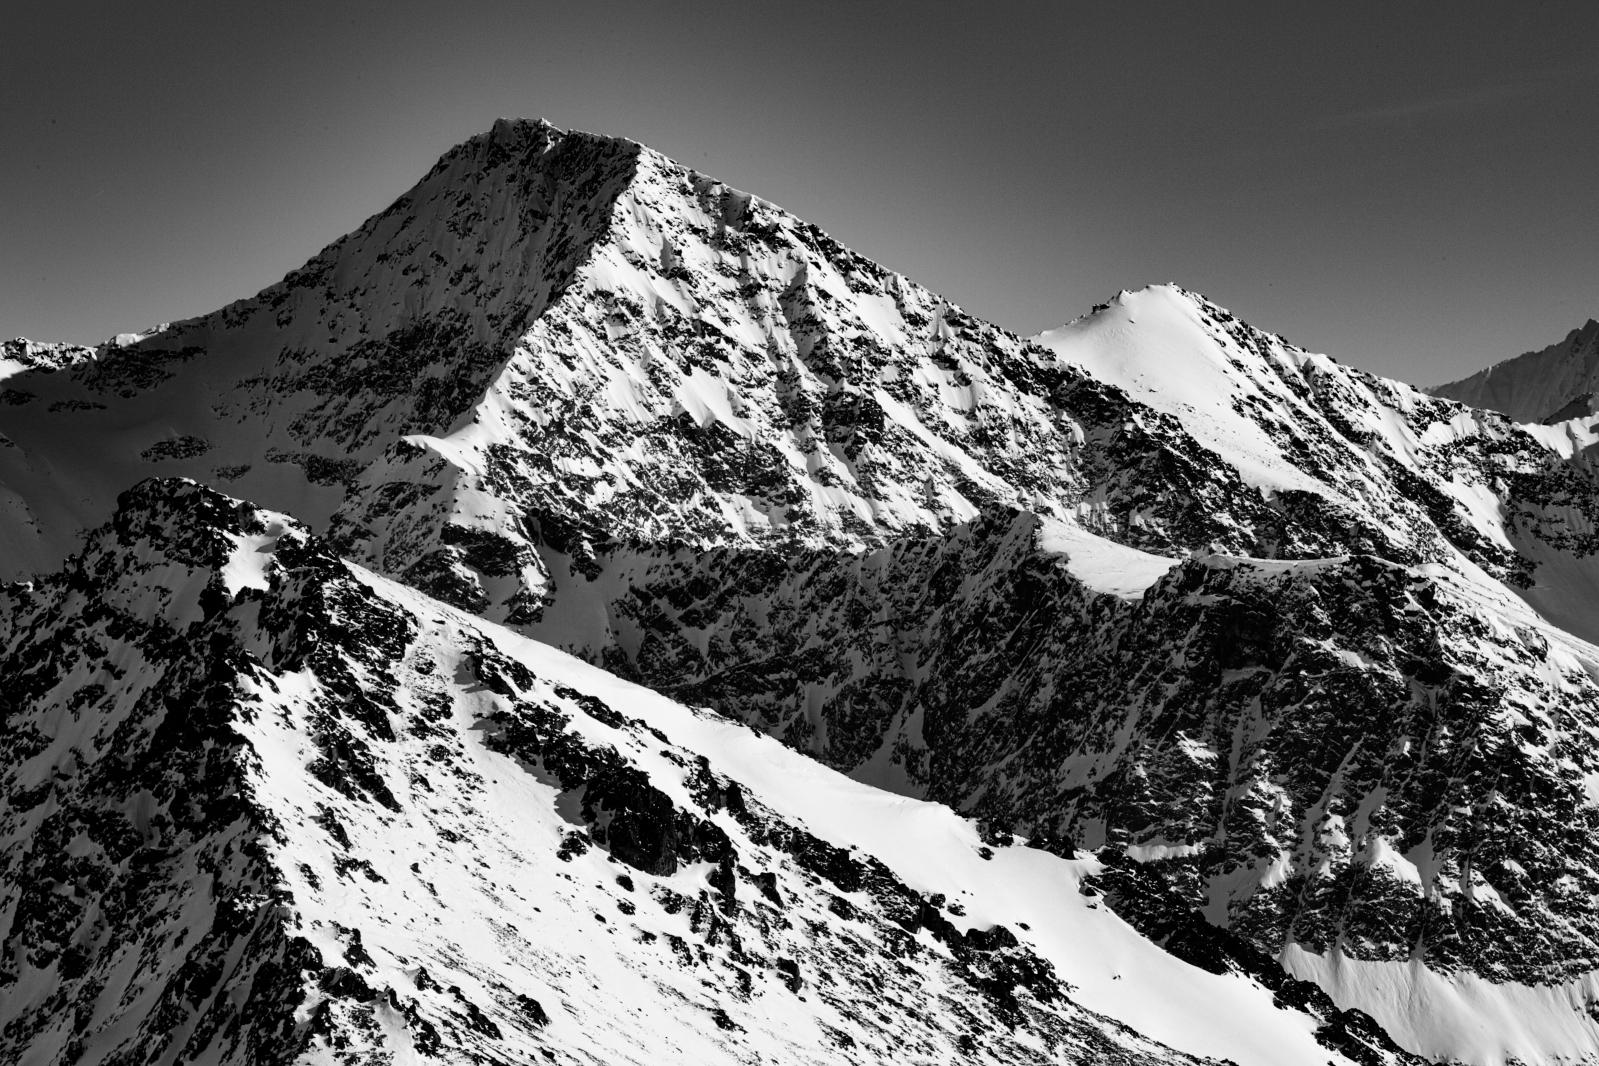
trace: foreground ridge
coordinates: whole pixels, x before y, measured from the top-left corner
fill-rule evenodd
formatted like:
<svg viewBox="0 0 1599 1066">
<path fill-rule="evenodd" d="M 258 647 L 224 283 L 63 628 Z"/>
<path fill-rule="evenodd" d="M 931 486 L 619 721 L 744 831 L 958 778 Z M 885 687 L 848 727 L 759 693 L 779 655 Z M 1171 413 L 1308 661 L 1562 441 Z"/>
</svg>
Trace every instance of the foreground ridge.
<svg viewBox="0 0 1599 1066">
<path fill-rule="evenodd" d="M 1405 1061 L 1364 1018 L 1339 1013 L 1310 986 L 1274 978 L 1274 993 L 1221 967 L 1211 974 L 1168 956 L 1071 888 L 1095 866 L 992 840 L 945 810 L 861 787 L 729 722 L 676 704 L 342 562 L 296 524 L 184 481 L 141 484 L 60 575 L 10 593 L 0 667 L 14 683 L 5 720 L 10 806 L 0 826 L 1 909 L 12 916 L 0 967 L 0 1043 L 17 1062 L 351 1062 L 419 1055 L 451 1061 L 734 1062 L 756 1053 L 790 1061 L 1197 1062 L 1148 1035 L 1163 1032 L 1191 1052 L 1245 1062 L 1322 1062 L 1338 1053 L 1311 1040 L 1313 1029 L 1367 1061 Z M 1236 1012 L 1219 1028 L 1205 1018 L 1214 1009 Z"/>
</svg>

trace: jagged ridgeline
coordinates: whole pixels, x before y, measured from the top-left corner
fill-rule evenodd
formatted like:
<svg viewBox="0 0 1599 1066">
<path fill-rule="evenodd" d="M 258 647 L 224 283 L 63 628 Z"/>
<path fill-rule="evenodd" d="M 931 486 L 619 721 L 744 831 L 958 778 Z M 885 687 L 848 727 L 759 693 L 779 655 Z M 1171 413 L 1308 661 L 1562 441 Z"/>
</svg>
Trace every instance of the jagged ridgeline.
<svg viewBox="0 0 1599 1066">
<path fill-rule="evenodd" d="M 502 823 L 474 821 L 478 792 L 435 818 L 434 771 L 387 774 L 381 751 L 427 744 L 519 761 L 552 793 L 494 793 L 506 819 L 526 803 L 569 826 L 526 859 L 560 881 L 569 862 L 613 860 L 705 903 L 678 936 L 687 952 L 618 963 L 693 1001 L 765 1004 L 738 952 L 703 987 L 677 970 L 697 965 L 688 932 L 720 944 L 721 886 L 763 868 L 741 857 L 738 830 L 773 863 L 801 861 L 718 805 L 656 779 L 676 771 L 565 749 L 557 719 L 474 705 L 446 729 L 441 691 L 526 687 L 473 674 L 482 633 L 497 623 L 686 704 L 741 721 L 855 779 L 854 803 L 901 802 L 864 785 L 981 817 L 992 842 L 1018 833 L 1053 852 L 1061 913 L 1110 908 L 1186 961 L 1170 980 L 1274 990 L 1300 1031 L 1321 1033 L 1306 1060 L 1398 1054 L 1341 1008 L 1360 1008 L 1410 1052 L 1489 1062 L 1598 1055 L 1599 495 L 1591 413 L 1555 424 L 1521 424 L 1352 370 L 1169 285 L 1121 295 L 1070 325 L 1019 339 L 854 252 L 760 198 L 729 188 L 630 141 L 508 120 L 448 153 L 407 195 L 277 285 L 218 312 L 91 349 L 13 342 L 0 363 L 0 566 L 14 591 L 3 667 L 20 793 L 7 855 L 15 900 L 69 778 L 77 811 L 52 840 L 73 856 L 76 826 L 124 817 L 137 831 L 51 875 L 14 922 L 4 994 L 15 1048 L 138 1027 L 126 962 L 93 946 L 156 898 L 197 931 L 193 878 L 226 870 L 242 910 L 213 931 L 213 958 L 227 958 L 250 921 L 274 944 L 276 973 L 201 1009 L 201 990 L 225 979 L 171 936 L 139 949 L 201 974 L 176 976 L 193 1047 L 249 1047 L 246 1002 L 276 1003 L 258 1029 L 304 1048 L 401 1046 L 478 1055 L 471 1018 L 552 1051 L 506 1011 L 517 989 L 621 934 L 605 906 L 567 935 L 538 922 L 539 897 L 471 888 L 488 924 L 426 963 L 404 991 L 382 966 L 415 967 L 402 943 L 419 928 L 389 917 L 381 892 L 360 912 L 387 932 L 389 963 L 329 918 L 283 902 L 269 922 L 249 907 L 396 882 L 367 848 L 401 843 L 422 822 L 468 870 Z M 962 1029 L 929 1016 L 906 1039 L 925 1059 L 992 1040 L 998 1061 L 1073 1059 L 1106 1015 L 1182 1053 L 1252 1060 L 1252 1049 L 1209 1031 L 1189 1040 L 1126 997 L 1013 977 L 1075 956 L 973 954 L 971 927 L 896 895 L 919 915 L 907 929 L 949 972 L 916 970 L 978 1019 Z M 317 547 L 306 574 L 335 574 L 339 557 L 399 584 L 355 582 L 399 598 L 414 626 L 451 618 L 434 674 L 412 672 L 399 648 L 420 639 L 360 613 L 320 653 L 271 651 L 299 613 L 321 610 L 272 524 Z M 152 602 L 110 606 L 139 553 L 147 501 L 232 545 L 192 559 L 198 615 L 154 624 L 174 580 L 134 582 Z M 250 772 L 281 791 L 224 818 L 182 806 L 180 846 L 152 828 L 154 786 L 87 774 L 93 751 L 138 750 L 139 773 L 220 774 L 219 795 L 244 796 Z M 234 682 L 247 652 L 272 677 L 256 721 L 272 719 L 273 740 L 224 724 L 181 724 Z M 782 1061 L 891 1055 L 855 1015 L 810 1017 Z M 79 901 L 148 848 L 179 848 L 116 914 Z M 310 881 L 285 856 L 297 840 L 291 808 L 346 855 Z M 763 951 L 805 967 L 795 951 L 851 917 L 824 901 L 813 923 Z M 116 512 L 118 495 L 149 476 L 186 476 L 251 504 L 170 486 Z M 706 1056 L 755 1032 L 729 1005 Z M 97 749 L 106 722 L 139 720 L 139 744 Z M 150 676 L 134 684 L 106 640 L 135 645 Z M 1330 1001 L 1283 992 L 1284 971 L 1318 982 Z M 624 1027 L 623 1015 L 574 1019 L 572 1029 Z M 300 713 L 296 684 L 332 685 Z M 68 646 L 112 680 L 75 675 Z M 917 900 L 944 891 L 895 871 Z"/>
</svg>

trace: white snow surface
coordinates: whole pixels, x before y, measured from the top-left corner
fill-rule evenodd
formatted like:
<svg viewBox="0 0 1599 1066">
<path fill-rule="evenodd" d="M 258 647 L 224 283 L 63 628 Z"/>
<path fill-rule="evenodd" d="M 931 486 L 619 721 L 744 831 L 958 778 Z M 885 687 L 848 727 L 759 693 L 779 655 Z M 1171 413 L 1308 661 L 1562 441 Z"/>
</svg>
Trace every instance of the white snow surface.
<svg viewBox="0 0 1599 1066">
<path fill-rule="evenodd" d="M 1440 974 L 1417 962 L 1353 960 L 1336 951 L 1322 956 L 1290 943 L 1280 958 L 1287 972 L 1320 985 L 1342 1009 L 1357 1008 L 1373 1016 L 1400 1045 L 1438 1061 L 1456 1061 L 1484 1066 L 1514 1066 L 1518 1063 L 1593 1063 L 1599 1056 L 1599 1024 L 1585 1008 L 1599 997 L 1599 971 L 1556 986 L 1530 986 L 1513 982 L 1493 983 L 1473 973 Z"/>
<path fill-rule="evenodd" d="M 1135 601 L 1176 564 L 1177 560 L 1125 546 L 1085 530 L 1075 523 L 1047 519 L 1042 521 L 1035 540 L 1040 550 L 1061 555 L 1068 570 L 1089 589 Z"/>
<path fill-rule="evenodd" d="M 1271 384 L 1228 353 L 1202 325 L 1195 303 L 1174 286 L 1153 286 L 1134 292 L 1122 291 L 1106 310 L 1039 335 L 1037 340 L 1072 365 L 1080 366 L 1096 378 L 1116 385 L 1137 399 L 1178 418 L 1189 431 L 1241 473 L 1248 482 L 1267 489 L 1287 488 L 1326 493 L 1327 488 L 1290 461 L 1256 421 L 1239 412 L 1234 402 L 1242 397 L 1270 396 Z"/>
</svg>

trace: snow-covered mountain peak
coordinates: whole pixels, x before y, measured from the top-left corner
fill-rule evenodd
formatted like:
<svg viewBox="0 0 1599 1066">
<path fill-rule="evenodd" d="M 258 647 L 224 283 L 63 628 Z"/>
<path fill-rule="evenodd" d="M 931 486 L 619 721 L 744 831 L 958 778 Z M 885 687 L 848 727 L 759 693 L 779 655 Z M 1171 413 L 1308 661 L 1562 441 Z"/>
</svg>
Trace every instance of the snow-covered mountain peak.
<svg viewBox="0 0 1599 1066">
<path fill-rule="evenodd" d="M 907 531 L 941 529 L 995 506 L 1024 508 L 1101 529 L 1124 528 L 1136 497 L 1140 547 L 1193 543 L 1175 507 L 1109 461 L 1109 450 L 1193 461 L 1182 434 L 1142 424 L 1124 399 L 1050 355 L 843 247 L 812 225 L 633 143 L 512 121 L 453 150 L 407 195 L 266 292 L 122 349 L 95 371 L 19 386 L 14 451 L 0 456 L 0 480 L 16 493 L 3 534 L 15 577 L 56 560 L 74 531 L 102 521 L 119 487 L 152 472 L 221 480 L 252 499 L 336 528 L 351 549 L 389 572 L 410 574 L 452 601 L 527 618 L 552 594 L 551 554 L 582 568 L 605 541 L 870 546 Z M 114 427 L 116 446 L 78 455 L 84 425 Z M 88 467 L 74 494 L 56 491 L 61 469 Z M 1194 488 L 1201 495 L 1232 492 L 1226 479 Z"/>
<path fill-rule="evenodd" d="M 632 142 L 508 119 L 452 150 L 396 203 L 254 298 L 95 350 L 14 342 L 0 366 L 0 576 L 36 579 L 0 592 L 0 698 L 21 802 L 0 814 L 14 871 L 43 839 L 63 863 L 16 892 L 21 923 L 0 960 L 0 1035 L 81 1056 L 67 1024 L 174 1058 L 193 1048 L 320 1047 L 319 1038 L 517 1062 L 541 1046 L 627 1062 L 658 1023 L 687 1057 L 884 1058 L 981 1060 L 973 1032 L 1018 1032 L 989 1057 L 1173 1058 L 1095 1020 L 1097 1010 L 1182 1051 L 1259 1062 L 1314 1031 L 1367 1062 L 1370 1024 L 1285 981 L 1277 958 L 1376 1016 L 1411 1049 L 1486 1063 L 1599 1051 L 1596 763 L 1594 757 L 1599 517 L 1595 415 L 1526 427 L 1311 354 L 1174 284 L 1135 289 L 1032 341 L 985 322 L 779 208 Z M 75 886 L 107 881 L 138 950 L 113 944 Z M 227 995 L 195 1005 L 222 960 L 249 957 L 231 971 L 256 1000 L 249 1031 Z M 1538 1026 L 1459 1038 L 1472 1016 L 1534 1017 Z M 1221 982 L 1195 977 L 1117 924 L 1114 912 Z M 137 1002 L 124 995 L 138 959 L 171 957 Z M 155 840 L 164 849 L 143 883 L 116 857 Z M 1243 1037 L 1205 1024 L 1220 1002 L 1252 1019 Z"/>
<path fill-rule="evenodd" d="M 534 119 L 515 116 L 500 116 L 494 122 L 489 131 L 482 135 L 504 147 L 522 143 L 531 138 L 546 139 L 561 135 L 565 131 L 542 116 Z"/>
<path fill-rule="evenodd" d="M 403 198 L 261 295 L 118 348 L 99 361 L 17 384 L 0 462 L 0 541 L 11 577 L 54 564 L 77 531 L 103 521 L 119 488 L 155 472 L 209 480 L 335 532 L 352 554 L 490 616 L 528 622 L 614 543 L 868 548 L 912 532 L 944 530 L 996 508 L 1025 509 L 1161 554 L 1212 547 L 1253 555 L 1333 554 L 1349 546 L 1441 562 L 1457 552 L 1500 577 L 1520 573 L 1508 532 L 1481 472 L 1444 475 L 1437 450 L 1459 437 L 1455 411 L 1402 385 L 1362 375 L 1253 329 L 1202 297 L 1170 284 L 1119 293 L 1111 307 L 1029 342 L 966 315 L 957 305 L 852 252 L 801 219 L 629 141 L 562 130 L 542 121 L 506 120 L 451 151 Z M 62 470 L 85 470 L 63 494 Z"/>
<path fill-rule="evenodd" d="M 1037 342 L 1097 379 L 1117 385 L 1133 397 L 1181 420 L 1210 448 L 1242 472 L 1250 483 L 1267 490 L 1325 491 L 1325 487 L 1282 450 L 1243 402 L 1261 398 L 1262 368 L 1230 349 L 1224 336 L 1211 327 L 1210 305 L 1173 284 L 1121 292 L 1101 311 L 1039 336 Z"/>
<path fill-rule="evenodd" d="M 1569 520 L 1552 512 L 1542 520 L 1566 527 L 1526 538 L 1527 529 L 1510 520 L 1510 511 L 1538 497 L 1544 504 L 1589 492 L 1575 486 L 1555 494 L 1529 493 L 1525 499 L 1504 499 L 1509 477 L 1548 465 L 1563 479 L 1586 483 L 1588 476 L 1565 465 L 1585 444 L 1587 428 L 1574 422 L 1556 430 L 1515 426 L 1509 419 L 1447 403 L 1398 381 L 1367 374 L 1253 328 L 1203 296 L 1172 286 L 1154 286 L 1121 296 L 1104 310 L 1037 338 L 1066 362 L 1125 390 L 1130 397 L 1176 419 L 1196 439 L 1265 494 L 1310 493 L 1334 511 L 1353 509 L 1380 524 L 1389 543 L 1408 543 L 1439 563 L 1463 553 L 1469 561 L 1528 589 L 1530 598 L 1591 639 L 1599 634 L 1569 582 L 1532 582 L 1506 548 L 1545 565 L 1567 566 L 1553 557 L 1587 544 L 1588 518 Z M 1470 451 L 1494 467 L 1508 459 L 1508 449 L 1519 454 L 1511 469 L 1468 471 L 1460 461 Z M 1425 548 L 1427 524 L 1439 531 L 1451 547 Z M 1547 447 L 1557 460 L 1539 455 Z"/>
</svg>

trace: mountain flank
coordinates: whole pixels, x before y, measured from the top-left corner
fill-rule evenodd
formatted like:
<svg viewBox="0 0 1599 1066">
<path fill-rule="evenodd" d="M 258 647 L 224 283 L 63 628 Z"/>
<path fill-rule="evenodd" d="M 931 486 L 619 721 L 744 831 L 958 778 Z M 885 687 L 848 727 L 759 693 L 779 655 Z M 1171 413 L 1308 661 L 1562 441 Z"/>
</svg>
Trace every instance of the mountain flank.
<svg viewBox="0 0 1599 1066">
<path fill-rule="evenodd" d="M 1312 354 L 1175 284 L 1127 291 L 1039 337 L 1018 337 L 849 249 L 802 219 L 633 142 L 508 119 L 454 149 L 394 204 L 257 296 L 92 349 L 16 341 L 0 366 L 0 697 L 5 726 L 0 1039 L 26 1062 L 656 1061 L 663 1047 L 684 1061 L 1397 1062 L 1599 1062 L 1599 469 L 1599 415 L 1555 389 L 1531 419 L 1457 402 Z M 1597 327 L 1568 337 L 1567 363 L 1587 358 Z"/>
</svg>

